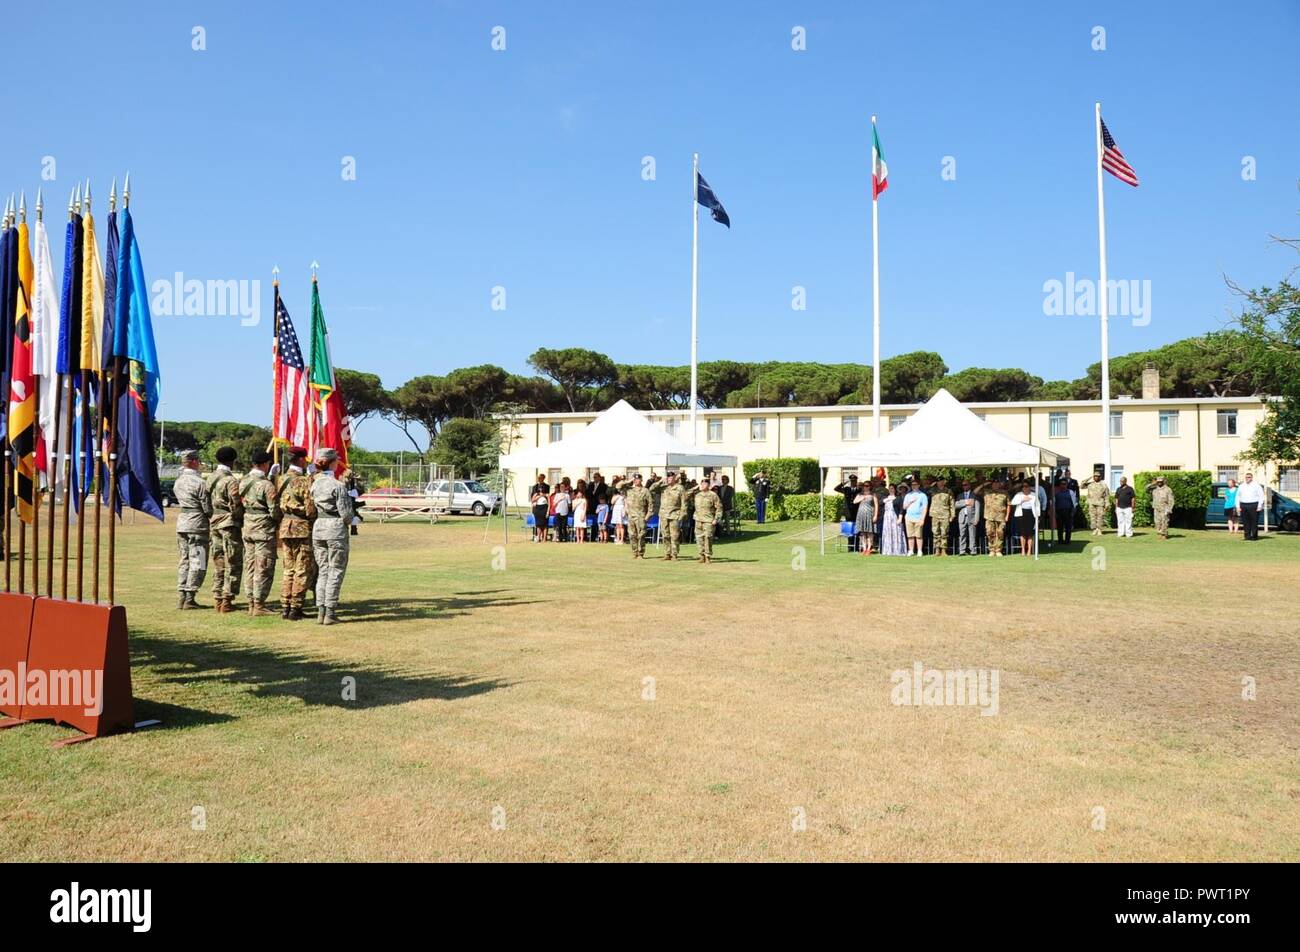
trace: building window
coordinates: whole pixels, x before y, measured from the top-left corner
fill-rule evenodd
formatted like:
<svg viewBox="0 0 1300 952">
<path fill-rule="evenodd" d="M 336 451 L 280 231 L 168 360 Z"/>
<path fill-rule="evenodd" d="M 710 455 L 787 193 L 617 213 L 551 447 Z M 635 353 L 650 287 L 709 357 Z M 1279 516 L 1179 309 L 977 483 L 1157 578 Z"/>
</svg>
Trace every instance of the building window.
<svg viewBox="0 0 1300 952">
<path fill-rule="evenodd" d="M 1177 464 L 1170 464 L 1168 465 L 1161 465 L 1158 467 L 1159 471 L 1166 472 L 1177 472 L 1182 470 L 1182 466 Z"/>
<path fill-rule="evenodd" d="M 1159 436 L 1164 437 L 1177 437 L 1179 434 L 1179 411 L 1175 410 L 1161 410 L 1159 413 Z"/>
<path fill-rule="evenodd" d="M 1216 481 L 1221 482 L 1226 482 L 1229 480 L 1239 480 L 1239 466 L 1220 465 L 1217 469 Z"/>
<path fill-rule="evenodd" d="M 548 469 L 547 482 L 550 487 L 553 488 L 558 485 L 561 478 L 561 471 L 557 468 Z"/>
<path fill-rule="evenodd" d="M 677 436 L 679 432 L 680 421 L 676 419 L 669 419 L 665 421 L 665 431 L 672 436 Z"/>
<path fill-rule="evenodd" d="M 906 415 L 889 415 L 889 430 L 891 431 L 896 429 L 904 423 L 906 419 Z"/>
<path fill-rule="evenodd" d="M 811 417 L 797 417 L 795 423 L 795 437 L 796 441 L 808 441 L 812 439 L 812 421 Z"/>
<path fill-rule="evenodd" d="M 1068 414 L 1065 412 L 1049 412 L 1049 437 L 1054 438 L 1064 438 L 1068 437 Z"/>
<path fill-rule="evenodd" d="M 549 442 L 558 442 L 562 440 L 563 426 L 562 422 L 553 422 L 549 424 Z"/>
<path fill-rule="evenodd" d="M 1217 424 L 1217 436 L 1238 436 L 1237 421 L 1237 410 L 1233 409 L 1221 409 L 1216 412 Z"/>
<path fill-rule="evenodd" d="M 1116 466 L 1112 465 L 1110 476 L 1110 487 L 1112 492 L 1118 489 L 1119 485 L 1119 481 L 1121 477 L 1125 476 L 1125 468 L 1122 466 Z"/>
<path fill-rule="evenodd" d="M 1110 411 L 1109 435 L 1113 438 L 1123 438 L 1123 411 Z"/>
<path fill-rule="evenodd" d="M 723 429 L 723 421 L 718 419 L 708 420 L 707 429 L 707 438 L 709 442 L 721 442 L 723 438 L 722 427 Z"/>
<path fill-rule="evenodd" d="M 841 439 L 845 441 L 855 441 L 859 439 L 859 418 L 855 416 L 846 416 L 841 418 Z"/>
<path fill-rule="evenodd" d="M 1283 493 L 1290 494 L 1300 493 L 1300 467 L 1294 466 L 1282 466 L 1279 473 L 1280 481 L 1280 489 Z"/>
<path fill-rule="evenodd" d="M 750 423 L 750 440 L 757 442 L 766 440 L 766 418 L 751 418 Z"/>
</svg>

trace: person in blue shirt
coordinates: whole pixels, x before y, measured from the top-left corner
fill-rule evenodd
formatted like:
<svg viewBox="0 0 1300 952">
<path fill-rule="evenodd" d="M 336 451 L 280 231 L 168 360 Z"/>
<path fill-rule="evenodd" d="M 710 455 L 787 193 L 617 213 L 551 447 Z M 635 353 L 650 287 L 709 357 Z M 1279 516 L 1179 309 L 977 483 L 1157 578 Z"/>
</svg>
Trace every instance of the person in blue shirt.
<svg viewBox="0 0 1300 952">
<path fill-rule="evenodd" d="M 903 500 L 908 556 L 915 555 L 919 557 L 923 555 L 923 544 L 924 526 L 929 506 L 929 497 L 922 491 L 920 480 L 913 479 L 910 490 Z"/>
<path fill-rule="evenodd" d="M 1238 491 L 1236 479 L 1229 479 L 1225 493 L 1224 504 L 1224 510 L 1227 521 L 1228 534 L 1232 534 L 1238 531 L 1240 527 L 1239 516 L 1237 509 L 1237 501 Z"/>
</svg>

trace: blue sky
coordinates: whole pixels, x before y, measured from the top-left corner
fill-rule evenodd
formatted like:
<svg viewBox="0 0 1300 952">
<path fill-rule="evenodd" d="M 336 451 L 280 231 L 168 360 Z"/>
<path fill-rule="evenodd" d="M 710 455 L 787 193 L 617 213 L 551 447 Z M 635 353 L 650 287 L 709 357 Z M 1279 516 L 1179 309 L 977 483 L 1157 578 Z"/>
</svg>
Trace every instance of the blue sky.
<svg viewBox="0 0 1300 952">
<path fill-rule="evenodd" d="M 689 358 L 691 152 L 729 211 L 731 231 L 701 216 L 701 359 L 870 361 L 870 115 L 876 112 L 891 179 L 881 203 L 882 354 L 937 349 L 951 366 L 1019 366 L 1048 378 L 1077 377 L 1099 354 L 1094 319 L 1043 316 L 1044 281 L 1097 274 L 1093 101 L 1102 100 L 1108 125 L 1143 181 L 1138 190 L 1106 179 L 1110 277 L 1151 281 L 1151 323 L 1113 322 L 1112 353 L 1143 349 L 1219 327 L 1232 303 L 1222 275 L 1249 286 L 1277 281 L 1296 261 L 1267 236 L 1297 234 L 1300 134 L 1291 97 L 1300 4 L 1271 0 L 1225 9 L 1208 3 L 659 3 L 655 4 L 414 2 L 312 4 L 145 2 L 122 5 L 50 1 L 13 10 L 6 84 L 39 75 L 22 98 L 7 96 L 10 134 L 0 160 L 0 182 L 8 190 L 47 188 L 58 245 L 69 189 L 90 176 L 102 217 L 110 178 L 131 169 L 135 218 L 148 279 L 261 280 L 262 327 L 243 327 L 238 317 L 155 316 L 168 418 L 270 422 L 270 268 L 280 266 L 284 297 L 306 343 L 311 260 L 317 260 L 336 364 L 376 372 L 392 387 L 413 376 L 488 361 L 519 372 L 537 346 L 590 346 L 622 362 L 685 363 Z M 405 445 L 398 430 L 376 421 L 362 427 L 358 442 L 377 449 Z M 792 287 L 807 288 L 807 311 L 791 310 Z M 791 50 L 791 30 L 806 28 L 807 50 Z M 56 181 L 41 182 L 44 157 L 55 157 Z M 505 27 L 506 50 L 491 49 L 493 27 Z M 642 179 L 643 156 L 655 157 L 656 180 Z M 940 177 L 945 155 L 956 159 L 956 180 Z M 1257 178 L 1242 180 L 1243 157 L 1255 157 Z M 490 308 L 496 286 L 506 288 L 506 310 Z M 1105 27 L 1105 51 L 1093 51 L 1093 27 Z M 192 50 L 194 27 L 203 27 L 206 50 Z M 346 156 L 355 157 L 355 181 L 342 176 Z"/>
</svg>

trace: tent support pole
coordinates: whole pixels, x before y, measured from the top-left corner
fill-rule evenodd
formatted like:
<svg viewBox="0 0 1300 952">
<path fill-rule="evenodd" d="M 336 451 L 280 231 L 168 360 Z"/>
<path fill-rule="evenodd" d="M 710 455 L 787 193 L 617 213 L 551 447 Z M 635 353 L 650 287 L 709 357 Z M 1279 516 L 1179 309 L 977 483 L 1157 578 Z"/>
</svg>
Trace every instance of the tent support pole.
<svg viewBox="0 0 1300 952">
<path fill-rule="evenodd" d="M 824 492 L 826 483 L 827 469 L 821 467 L 821 474 L 819 500 L 819 523 L 820 553 L 824 558 L 825 552 L 825 536 L 824 532 L 825 514 L 825 497 Z"/>
<path fill-rule="evenodd" d="M 1037 561 L 1039 557 L 1039 518 L 1040 516 L 1038 502 L 1039 474 L 1039 467 L 1035 467 L 1034 480 L 1035 527 L 1034 538 L 1034 560 Z M 1041 456 L 1039 465 L 1041 467 Z"/>
</svg>

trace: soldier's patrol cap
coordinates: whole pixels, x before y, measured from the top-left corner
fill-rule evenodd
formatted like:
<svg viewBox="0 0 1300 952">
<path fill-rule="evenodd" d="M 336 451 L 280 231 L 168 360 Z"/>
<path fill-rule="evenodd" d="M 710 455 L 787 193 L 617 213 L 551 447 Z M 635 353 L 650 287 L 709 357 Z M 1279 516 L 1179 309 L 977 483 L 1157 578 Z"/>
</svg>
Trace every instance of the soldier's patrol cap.
<svg viewBox="0 0 1300 952">
<path fill-rule="evenodd" d="M 338 454 L 333 448 L 320 448 L 316 454 L 316 461 L 322 463 L 332 463 L 338 460 Z"/>
<path fill-rule="evenodd" d="M 196 450 L 187 450 L 180 453 L 180 458 L 185 462 L 198 461 L 200 458 L 200 453 Z"/>
<path fill-rule="evenodd" d="M 1162 476 L 1158 476 L 1157 479 L 1157 483 L 1164 483 L 1166 479 Z"/>
</svg>

